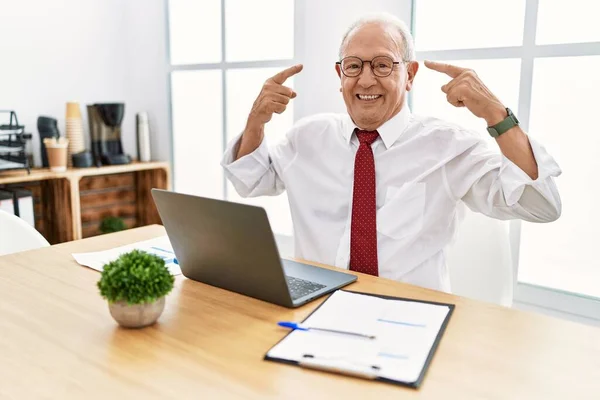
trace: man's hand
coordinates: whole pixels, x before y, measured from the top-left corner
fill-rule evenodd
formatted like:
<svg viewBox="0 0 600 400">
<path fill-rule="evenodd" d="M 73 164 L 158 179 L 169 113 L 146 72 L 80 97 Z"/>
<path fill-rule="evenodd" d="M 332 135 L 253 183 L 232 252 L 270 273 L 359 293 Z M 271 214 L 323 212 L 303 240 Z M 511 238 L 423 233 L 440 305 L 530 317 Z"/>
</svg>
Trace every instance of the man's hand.
<svg viewBox="0 0 600 400">
<path fill-rule="evenodd" d="M 280 72 L 267 80 L 264 84 L 260 93 L 254 103 L 248 117 L 245 129 L 240 142 L 236 156 L 236 160 L 255 151 L 260 145 L 264 136 L 264 125 L 271 120 L 273 113 L 280 114 L 284 112 L 290 100 L 296 97 L 296 93 L 290 88 L 283 85 L 287 79 L 300 72 L 304 67 L 300 64 L 288 68 Z"/>
<path fill-rule="evenodd" d="M 425 66 L 433 70 L 444 73 L 453 78 L 450 82 L 442 86 L 441 90 L 447 95 L 448 102 L 456 107 L 466 107 L 476 116 L 485 119 L 488 125 L 491 126 L 501 122 L 507 115 L 506 108 L 499 100 L 483 83 L 473 70 L 460 67 L 448 64 L 429 61 L 425 61 Z"/>
<path fill-rule="evenodd" d="M 296 93 L 290 88 L 283 85 L 287 79 L 298 73 L 302 70 L 303 66 L 300 64 L 288 68 L 282 71 L 270 78 L 265 82 L 259 95 L 254 103 L 248 118 L 248 124 L 252 126 L 258 126 L 263 125 L 271 120 L 273 113 L 281 114 L 285 111 L 286 107 L 290 100 L 296 97 Z"/>
<path fill-rule="evenodd" d="M 446 93 L 448 102 L 457 107 L 466 107 L 475 115 L 486 120 L 488 126 L 492 126 L 502 121 L 507 115 L 506 108 L 482 82 L 473 70 L 467 69 L 452 65 L 437 62 L 425 61 L 425 66 L 433 70 L 444 73 L 453 78 L 450 82 L 442 86 L 442 91 Z M 527 136 L 519 126 L 515 126 L 495 139 L 503 154 L 526 173 L 534 180 L 538 178 L 538 170 L 536 161 Z"/>
</svg>

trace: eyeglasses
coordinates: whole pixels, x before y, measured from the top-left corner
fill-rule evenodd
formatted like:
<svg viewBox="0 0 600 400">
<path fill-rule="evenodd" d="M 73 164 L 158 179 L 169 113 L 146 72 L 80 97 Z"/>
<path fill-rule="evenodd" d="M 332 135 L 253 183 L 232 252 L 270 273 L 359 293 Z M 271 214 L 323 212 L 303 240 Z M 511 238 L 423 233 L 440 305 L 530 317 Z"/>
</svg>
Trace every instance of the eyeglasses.
<svg viewBox="0 0 600 400">
<path fill-rule="evenodd" d="M 374 75 L 378 77 L 387 77 L 392 73 L 394 65 L 400 64 L 400 62 L 394 61 L 389 57 L 385 56 L 380 56 L 376 57 L 371 60 L 363 60 L 355 56 L 351 56 L 345 58 L 335 64 L 340 65 L 342 73 L 347 77 L 356 77 L 360 75 L 363 69 L 364 63 L 369 63 Z"/>
</svg>

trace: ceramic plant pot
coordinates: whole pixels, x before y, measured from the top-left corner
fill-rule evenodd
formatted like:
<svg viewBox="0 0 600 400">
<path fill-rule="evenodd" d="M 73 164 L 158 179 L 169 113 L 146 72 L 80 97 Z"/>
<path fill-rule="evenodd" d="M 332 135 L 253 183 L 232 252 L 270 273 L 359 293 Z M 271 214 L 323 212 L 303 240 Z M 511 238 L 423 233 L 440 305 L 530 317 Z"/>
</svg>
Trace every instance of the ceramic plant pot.
<svg viewBox="0 0 600 400">
<path fill-rule="evenodd" d="M 164 296 L 152 303 L 136 304 L 130 305 L 123 301 L 113 303 L 109 303 L 109 309 L 112 316 L 118 323 L 120 325 L 126 328 L 142 328 L 154 324 L 163 312 L 165 305 L 165 298 Z"/>
</svg>

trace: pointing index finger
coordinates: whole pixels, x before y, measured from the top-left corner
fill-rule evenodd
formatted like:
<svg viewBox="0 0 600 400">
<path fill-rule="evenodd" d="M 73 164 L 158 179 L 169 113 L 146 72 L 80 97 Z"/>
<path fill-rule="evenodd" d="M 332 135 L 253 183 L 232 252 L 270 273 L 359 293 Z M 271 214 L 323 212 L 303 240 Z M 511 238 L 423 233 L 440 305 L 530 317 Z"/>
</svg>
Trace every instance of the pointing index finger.
<svg viewBox="0 0 600 400">
<path fill-rule="evenodd" d="M 446 74 L 451 77 L 454 78 L 461 74 L 465 69 L 454 65 L 443 63 L 431 61 L 425 61 L 424 63 L 427 68 Z"/>
<path fill-rule="evenodd" d="M 283 84 L 287 79 L 298 73 L 303 69 L 303 65 L 302 64 L 298 64 L 288 68 L 278 73 L 272 77 L 272 79 L 275 83 L 279 84 Z"/>
</svg>

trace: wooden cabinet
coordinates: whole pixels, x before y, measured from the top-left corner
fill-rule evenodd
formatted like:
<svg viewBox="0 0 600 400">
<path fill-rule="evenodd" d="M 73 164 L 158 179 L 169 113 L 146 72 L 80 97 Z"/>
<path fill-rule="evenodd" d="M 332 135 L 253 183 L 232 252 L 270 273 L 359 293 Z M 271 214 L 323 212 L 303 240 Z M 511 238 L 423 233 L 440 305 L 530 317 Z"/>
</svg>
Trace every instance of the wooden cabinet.
<svg viewBox="0 0 600 400">
<path fill-rule="evenodd" d="M 132 164 L 86 168 L 73 168 L 61 173 L 55 173 L 45 169 L 33 169 L 29 175 L 26 171 L 8 171 L 0 173 L 0 188 L 17 186 L 31 191 L 34 199 L 35 228 L 52 244 L 75 240 L 100 234 L 100 223 L 105 217 L 112 216 L 121 217 L 128 228 L 162 223 L 151 196 L 151 188 L 171 189 L 169 164 L 165 162 L 152 162 L 144 163 L 136 162 Z"/>
</svg>

